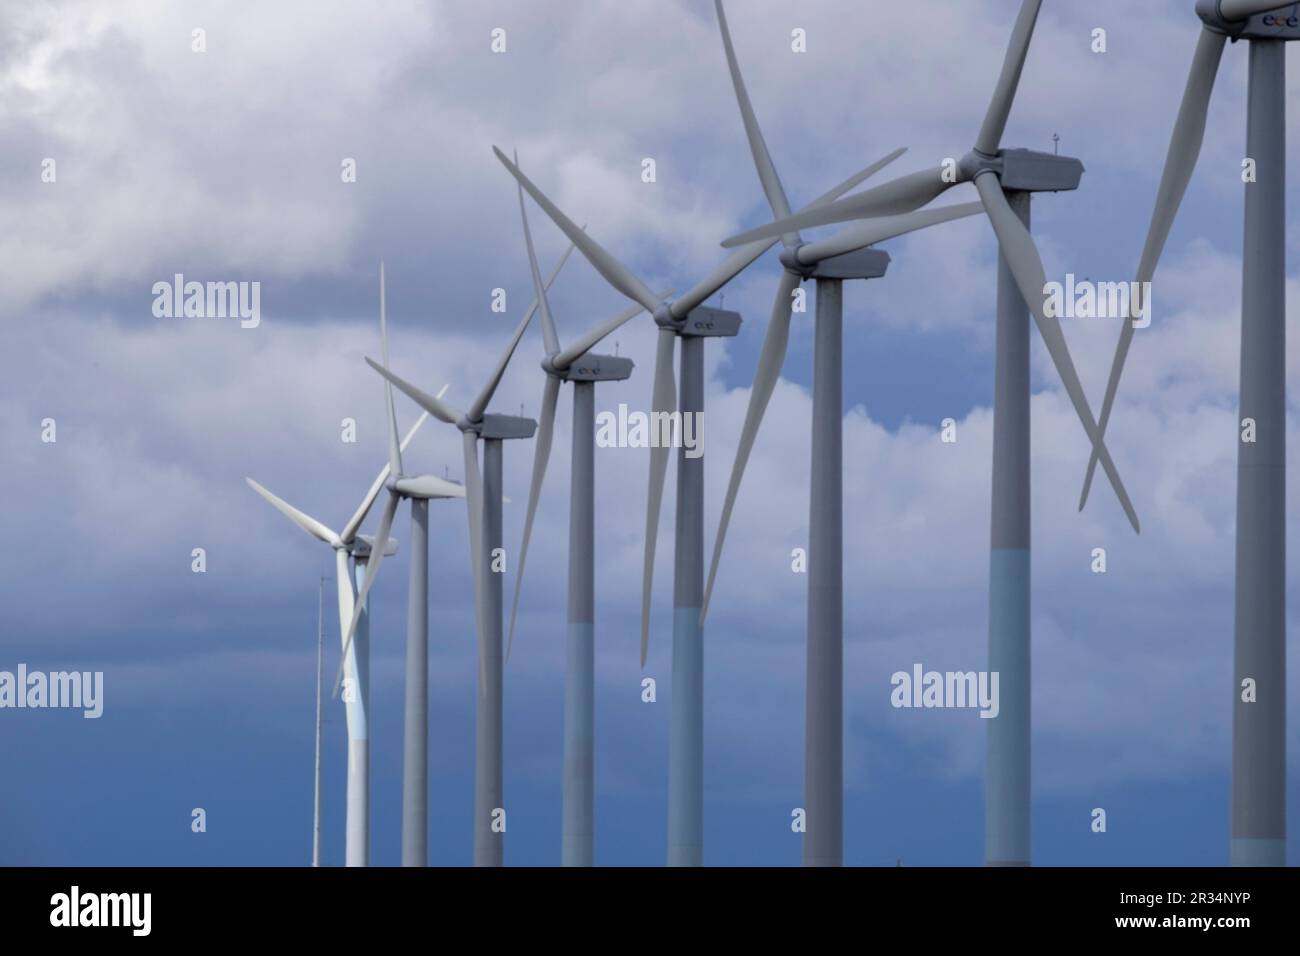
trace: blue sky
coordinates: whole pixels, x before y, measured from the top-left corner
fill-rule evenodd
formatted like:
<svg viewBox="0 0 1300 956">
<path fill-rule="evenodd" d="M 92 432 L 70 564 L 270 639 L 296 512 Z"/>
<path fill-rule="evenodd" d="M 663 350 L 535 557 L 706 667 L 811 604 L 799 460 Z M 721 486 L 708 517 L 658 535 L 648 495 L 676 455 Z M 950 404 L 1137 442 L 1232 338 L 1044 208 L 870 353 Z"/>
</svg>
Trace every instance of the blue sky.
<svg viewBox="0 0 1300 956">
<path fill-rule="evenodd" d="M 361 357 L 377 353 L 376 271 L 386 260 L 394 370 L 461 403 L 477 388 L 531 294 L 513 186 L 489 147 L 518 148 L 522 167 L 557 203 L 654 286 L 686 288 L 723 256 L 717 241 L 767 217 L 734 102 L 710 2 L 529 3 L 480 3 L 68 4 L 0 13 L 0 199 L 13 226 L 0 237 L 6 392 L 0 403 L 9 623 L 0 642 L 0 668 L 104 670 L 105 716 L 94 722 L 68 712 L 0 711 L 0 863 L 300 864 L 309 861 L 317 581 L 333 558 L 246 489 L 248 474 L 324 521 L 341 525 L 384 460 L 382 388 Z M 1076 513 L 1088 444 L 1035 336 L 1033 408 L 1034 858 L 1042 864 L 1226 863 L 1236 407 L 1246 49 L 1236 44 L 1224 56 L 1202 158 L 1157 276 L 1155 321 L 1136 338 L 1108 441 L 1144 524 L 1136 538 L 1105 485 Z M 980 669 L 985 659 L 995 253 L 988 224 L 974 218 L 886 244 L 894 260 L 887 278 L 846 288 L 846 862 L 977 865 L 982 860 L 983 724 L 974 714 L 890 709 L 889 674 L 919 661 L 938 670 Z M 900 145 L 910 149 L 882 179 L 965 153 L 983 114 L 1018 4 L 1011 0 L 869 4 L 735 0 L 727 7 L 739 58 L 776 164 L 796 206 Z M 788 556 L 806 540 L 811 315 L 796 319 L 789 356 L 737 505 L 706 638 L 706 861 L 797 864 L 789 811 L 802 803 L 804 591 Z M 1047 3 L 1004 143 L 1078 155 L 1088 168 L 1079 192 L 1037 198 L 1033 223 L 1049 274 L 1126 281 L 1134 270 L 1198 27 L 1189 1 Z M 658 703 L 642 704 L 637 656 L 645 452 L 598 450 L 597 862 L 659 864 L 665 841 L 672 479 L 663 519 L 649 675 L 661 681 Z M 569 406 L 564 395 L 506 687 L 507 863 L 558 862 Z M 431 508 L 431 861 L 469 862 L 475 665 L 463 508 L 452 501 Z M 374 593 L 372 861 L 398 862 L 406 554 L 398 553 Z M 707 532 L 709 547 L 779 269 L 769 254 L 724 291 L 746 320 L 739 338 L 708 351 Z M 179 271 L 194 279 L 261 281 L 262 324 L 153 317 L 151 285 Z M 620 310 L 624 303 L 575 255 L 551 297 L 563 339 Z M 325 859 L 342 862 L 343 708 L 331 704 L 325 729 Z M 1098 407 L 1118 329 L 1082 318 L 1064 324 L 1087 394 Z M 653 331 L 642 316 L 614 336 L 639 367 L 629 382 L 602 388 L 599 407 L 648 403 Z M 542 384 L 540 332 L 531 328 L 494 407 L 536 414 Z M 461 478 L 459 435 L 428 425 L 407 456 L 422 469 Z M 518 547 L 532 447 L 507 448 L 506 547 Z M 565 245 L 539 212 L 531 219 L 544 271 Z M 1089 572 L 1092 548 L 1108 549 L 1108 574 Z M 208 810 L 208 833 L 190 833 L 191 808 Z M 1089 812 L 1106 807 L 1109 832 L 1091 834 Z M 508 53 L 489 52 L 492 28 L 507 29 Z M 340 442 L 342 418 L 358 420 L 358 443 Z M 1289 765 L 1297 766 L 1295 706 L 1289 711 Z M 342 158 L 357 159 L 358 182 L 340 183 Z M 942 419 L 958 421 L 957 444 L 939 442 Z M 58 443 L 39 442 L 44 417 L 58 421 Z M 207 550 L 208 572 L 190 573 L 193 547 Z M 327 628 L 327 674 L 336 666 L 338 635 Z M 793 28 L 807 30 L 808 53 L 790 52 Z M 40 182 L 43 158 L 57 159 L 58 182 Z M 507 314 L 488 310 L 496 287 L 507 289 Z M 1096 27 L 1107 29 L 1108 53 L 1090 52 Z M 191 52 L 193 28 L 207 30 L 207 53 Z M 640 181 L 643 158 L 656 159 L 657 183 Z M 1291 348 L 1289 407 L 1300 376 Z M 1289 318 L 1300 297 L 1292 267 Z"/>
</svg>

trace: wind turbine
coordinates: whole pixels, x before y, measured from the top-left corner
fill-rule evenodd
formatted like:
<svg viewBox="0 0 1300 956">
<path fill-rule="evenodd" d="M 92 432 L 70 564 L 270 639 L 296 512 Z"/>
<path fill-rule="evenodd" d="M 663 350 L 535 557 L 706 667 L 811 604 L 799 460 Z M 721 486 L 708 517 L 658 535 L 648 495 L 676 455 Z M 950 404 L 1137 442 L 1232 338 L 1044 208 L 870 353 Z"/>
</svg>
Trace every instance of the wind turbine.
<svg viewBox="0 0 1300 956">
<path fill-rule="evenodd" d="M 883 277 L 891 257 L 870 245 L 942 222 L 977 214 L 982 208 L 977 202 L 865 221 L 821 242 L 806 243 L 796 230 L 781 234 L 783 275 L 779 283 L 758 366 L 717 533 L 700 616 L 702 621 L 707 611 L 737 493 L 756 435 L 785 360 L 795 292 L 807 278 L 817 282 L 813 395 L 807 631 L 805 812 L 804 864 L 809 865 L 842 864 L 843 773 L 843 712 L 842 415 L 843 411 L 842 288 L 844 280 Z M 714 1 L 728 66 L 758 176 L 775 218 L 791 215 L 789 203 L 762 134 L 737 61 L 721 0 Z"/>
<path fill-rule="evenodd" d="M 1256 441 L 1238 443 L 1234 649 L 1232 797 L 1230 862 L 1234 865 L 1285 866 L 1285 705 L 1286 701 L 1285 488 L 1286 467 L 1285 342 L 1285 188 L 1286 182 L 1285 43 L 1300 39 L 1300 6 L 1267 0 L 1199 0 L 1195 10 L 1203 22 L 1179 113 L 1174 128 L 1137 274 L 1138 283 L 1151 282 L 1203 144 L 1210 98 L 1227 39 L 1250 42 L 1246 156 L 1255 162 L 1256 178 L 1246 185 L 1239 414 L 1256 422 Z M 1102 406 L 1099 429 L 1106 430 L 1134 330 L 1131 321 L 1124 321 Z M 1079 508 L 1086 503 L 1096 465 L 1095 454 L 1088 466 Z M 1256 682 L 1256 700 L 1242 701 L 1243 680 Z M 1288 16 L 1266 13 L 1289 7 Z"/>
<path fill-rule="evenodd" d="M 522 318 L 480 393 L 464 413 L 404 380 L 367 356 L 366 362 L 435 418 L 462 431 L 472 576 L 474 583 L 476 627 L 479 647 L 479 693 L 477 699 L 474 846 L 475 866 L 499 866 L 503 864 L 504 828 L 497 829 L 504 810 L 502 760 L 503 678 L 502 592 L 501 575 L 490 568 L 497 554 L 503 554 L 502 523 L 503 442 L 533 437 L 537 424 L 533 419 L 486 413 L 487 407 L 538 304 L 535 300 Z M 545 286 L 549 286 L 572 251 L 572 245 L 563 255 Z M 483 472 L 479 471 L 478 440 L 484 443 Z"/>
<path fill-rule="evenodd" d="M 783 219 L 724 241 L 725 247 L 797 229 L 867 217 L 899 215 L 921 207 L 959 182 L 973 182 L 999 243 L 990 573 L 989 670 L 1000 673 L 1001 711 L 998 719 L 989 721 L 986 779 L 986 862 L 990 865 L 1028 865 L 1030 861 L 1030 586 L 1029 333 L 1024 313 L 1030 311 L 1063 385 L 1135 531 L 1140 529 L 1138 518 L 1090 410 L 1057 318 L 1045 314 L 1045 273 L 1029 228 L 1030 198 L 1033 192 L 1075 190 L 1084 170 L 1079 160 L 1036 151 L 1000 147 L 1042 1 L 1023 0 L 994 93 L 972 151 L 959 161 L 909 175 L 815 210 Z"/>
<path fill-rule="evenodd" d="M 369 778 L 368 721 L 369 681 L 369 617 L 365 602 L 356 602 L 357 589 L 363 588 L 372 549 L 370 538 L 359 534 L 359 528 L 388 478 L 390 465 L 385 465 L 374 480 L 358 508 L 341 532 L 336 532 L 318 520 L 290 505 L 251 478 L 245 479 L 249 486 L 301 529 L 334 549 L 341 643 L 345 638 L 357 604 L 362 610 L 351 646 L 344 649 L 343 660 L 349 691 L 344 697 L 348 739 L 345 861 L 347 866 L 367 866 L 368 857 L 369 820 L 368 815 Z M 404 450 L 428 416 L 421 415 L 399 446 Z M 386 550 L 396 551 L 396 540 Z"/>
<path fill-rule="evenodd" d="M 402 808 L 402 866 L 427 866 L 428 748 L 428 501 L 465 497 L 464 486 L 433 475 L 408 476 L 404 470 L 398 438 L 391 384 L 385 381 L 385 401 L 388 428 L 389 470 L 385 486 L 389 493 L 375 539 L 376 555 L 362 588 L 343 643 L 345 659 L 372 587 L 377 579 L 397 508 L 402 499 L 410 500 L 411 522 L 411 558 L 408 591 Z M 380 263 L 380 322 L 383 363 L 387 369 L 389 352 L 386 328 L 385 271 Z M 342 666 L 335 686 L 343 680 Z"/>
<path fill-rule="evenodd" d="M 703 456 L 689 457 L 684 446 L 678 453 L 669 786 L 668 865 L 697 866 L 703 863 L 703 632 L 700 621 L 703 592 Z M 562 212 L 495 146 L 498 159 L 614 289 L 649 311 L 659 329 L 652 398 L 656 437 L 667 440 L 662 423 L 681 422 L 681 415 L 690 414 L 702 421 L 704 397 L 703 339 L 736 335 L 742 320 L 738 313 L 703 306 L 705 301 L 773 245 L 774 240 L 757 241 L 737 250 L 685 294 L 671 302 L 656 294 Z M 644 668 L 649 636 L 649 609 L 659 517 L 670 441 L 658 439 L 651 449 L 643 580 L 641 662 Z M 901 149 L 850 178 L 811 205 L 833 201 L 902 154 Z M 674 408 L 673 354 L 677 338 L 681 340 L 681 383 Z"/>
<path fill-rule="evenodd" d="M 589 350 L 644 309 L 638 303 L 585 334 L 566 348 L 562 348 L 541 280 L 526 212 L 522 185 L 518 189 L 522 224 L 533 282 L 540 309 L 545 356 L 541 364 L 546 375 L 525 526 L 519 556 L 507 646 L 507 660 L 512 647 L 528 547 L 550 453 L 560 384 L 573 383 L 573 420 L 564 727 L 562 835 L 562 865 L 592 866 L 594 851 L 594 552 L 595 544 L 594 477 L 595 383 L 628 379 L 634 366 L 630 359 L 593 353 Z"/>
</svg>

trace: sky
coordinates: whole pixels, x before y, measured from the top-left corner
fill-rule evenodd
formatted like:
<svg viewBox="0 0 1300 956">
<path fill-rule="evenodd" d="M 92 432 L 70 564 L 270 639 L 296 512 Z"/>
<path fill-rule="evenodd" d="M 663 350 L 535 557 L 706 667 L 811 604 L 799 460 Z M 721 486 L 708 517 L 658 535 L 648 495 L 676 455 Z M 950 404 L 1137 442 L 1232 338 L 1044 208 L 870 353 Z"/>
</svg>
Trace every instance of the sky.
<svg viewBox="0 0 1300 956">
<path fill-rule="evenodd" d="M 361 361 L 378 353 L 377 268 L 385 261 L 393 370 L 462 406 L 476 393 L 532 296 L 514 184 L 490 149 L 514 150 L 534 182 L 652 287 L 686 289 L 725 255 L 720 240 L 769 219 L 739 119 L 711 3 L 695 0 L 190 3 L 65 1 L 0 10 L 0 236 L 3 393 L 0 406 L 8 623 L 0 640 L 0 669 L 104 671 L 104 713 L 0 709 L 0 864 L 302 865 L 310 861 L 318 584 L 334 557 L 247 489 L 245 475 L 338 528 L 386 460 L 382 382 Z M 1200 162 L 1159 268 L 1152 326 L 1137 333 L 1107 439 L 1143 523 L 1137 537 L 1104 481 L 1076 511 L 1089 445 L 1035 332 L 1033 340 L 1033 860 L 1044 865 L 1218 865 L 1227 862 L 1236 451 L 1246 51 L 1239 43 L 1224 54 Z M 979 865 L 983 858 L 984 723 L 975 712 L 891 708 L 889 675 L 898 670 L 985 667 L 996 247 L 986 220 L 972 217 L 887 243 L 889 275 L 845 288 L 845 862 L 868 865 Z M 727 9 L 735 47 L 776 166 L 796 207 L 901 145 L 909 149 L 879 180 L 965 154 L 983 117 L 1018 6 L 1013 0 L 879 2 L 732 0 Z M 795 317 L 789 351 L 732 522 L 706 634 L 706 863 L 797 865 L 802 851 L 789 814 L 802 803 L 805 577 L 791 572 L 791 550 L 807 544 L 812 312 Z M 1188 0 L 1046 2 L 1003 144 L 1079 156 L 1087 168 L 1079 191 L 1037 197 L 1033 225 L 1049 278 L 1132 279 L 1199 26 Z M 673 468 L 663 509 L 649 663 L 637 661 L 647 452 L 597 449 L 596 862 L 657 865 L 664 860 L 670 681 Z M 558 863 L 570 403 L 565 389 L 506 681 L 507 864 Z M 464 505 L 431 506 L 430 862 L 470 863 L 476 666 Z M 780 267 L 770 252 L 709 302 L 742 312 L 741 334 L 706 347 L 706 548 L 710 548 Z M 388 565 L 372 596 L 372 863 L 399 862 L 406 549 Z M 155 316 L 153 283 L 187 280 L 261 282 L 261 321 Z M 626 305 L 577 254 L 556 282 L 550 301 L 564 342 Z M 343 861 L 344 729 L 342 704 L 327 700 L 323 761 L 324 862 Z M 654 330 L 642 315 L 606 343 L 638 364 L 630 381 L 599 386 L 597 409 L 648 408 Z M 1113 320 L 1062 320 L 1089 401 L 1099 408 L 1119 327 Z M 541 333 L 531 326 L 492 406 L 536 416 L 543 384 Z M 409 469 L 462 479 L 458 433 L 435 422 L 422 428 L 406 457 Z M 505 546 L 518 547 L 532 443 L 506 447 Z M 1300 302 L 1296 191 L 1288 201 L 1288 321 Z M 544 272 L 568 243 L 535 207 L 530 217 Z M 1289 811 L 1297 814 L 1297 711 L 1288 714 Z M 1288 138 L 1299 142 L 1298 72 L 1288 75 Z M 327 581 L 326 676 L 340 652 Z M 1300 472 L 1294 416 L 1288 430 L 1290 492 Z M 1297 349 L 1290 347 L 1288 409 L 1296 413 Z M 1288 519 L 1290 585 L 1297 569 L 1295 508 Z M 658 702 L 641 702 L 643 676 L 660 682 Z M 1107 809 L 1107 833 L 1090 830 L 1095 807 Z M 418 412 L 398 396 L 403 431 Z M 939 203 L 973 201 L 965 185 Z"/>
</svg>

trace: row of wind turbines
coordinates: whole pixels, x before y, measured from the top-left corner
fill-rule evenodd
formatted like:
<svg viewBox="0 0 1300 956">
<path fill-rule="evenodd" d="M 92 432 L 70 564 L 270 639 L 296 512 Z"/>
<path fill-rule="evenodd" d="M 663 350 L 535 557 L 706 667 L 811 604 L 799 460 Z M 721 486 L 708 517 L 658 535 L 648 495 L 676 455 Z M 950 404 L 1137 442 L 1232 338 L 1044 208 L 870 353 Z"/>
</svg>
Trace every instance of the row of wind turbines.
<svg viewBox="0 0 1300 956">
<path fill-rule="evenodd" d="M 875 244 L 955 219 L 985 214 L 998 242 L 988 670 L 1000 672 L 1001 713 L 988 727 L 985 854 L 988 865 L 1030 864 L 1030 434 L 1029 317 L 1036 325 L 1092 449 L 1080 509 L 1099 462 L 1135 532 L 1139 519 L 1104 440 L 1134 328 L 1125 320 L 1100 419 L 1093 417 L 1058 320 L 1044 311 L 1045 270 L 1029 229 L 1032 194 L 1077 189 L 1084 169 L 1079 160 L 1002 144 L 1042 1 L 1023 0 L 993 93 L 973 144 L 951 175 L 934 166 L 857 193 L 851 191 L 903 155 L 896 149 L 795 212 L 786 195 L 745 85 L 721 0 L 714 0 L 723 48 L 758 179 L 775 221 L 722 242 L 733 252 L 680 297 L 656 292 L 561 210 L 498 148 L 494 154 L 515 181 L 535 297 L 474 400 L 463 411 L 390 370 L 383 273 L 380 269 L 381 361 L 365 360 L 384 379 L 389 457 L 342 531 L 336 532 L 248 479 L 255 491 L 335 553 L 342 661 L 334 693 L 345 687 L 348 740 L 346 863 L 368 863 L 369 596 L 385 558 L 396 551 L 392 527 L 402 500 L 410 501 L 411 548 L 406 661 L 402 864 L 427 864 L 428 501 L 462 497 L 467 505 L 479 667 L 476 724 L 474 859 L 479 866 L 503 863 L 504 837 L 492 824 L 503 803 L 502 735 L 503 671 L 513 640 L 530 538 L 550 455 L 559 394 L 566 382 L 573 393 L 561 862 L 579 866 L 593 864 L 595 587 L 594 476 L 595 385 L 630 377 L 632 360 L 592 352 L 609 335 L 644 311 L 658 328 L 651 406 L 659 414 L 704 412 L 704 340 L 738 334 L 741 316 L 703 304 L 780 240 L 781 271 L 706 575 L 703 460 L 678 451 L 676 484 L 667 863 L 688 866 L 704 863 L 704 625 L 744 472 L 787 354 L 795 292 L 806 280 L 816 282 L 808 576 L 804 863 L 835 866 L 843 862 L 842 301 L 845 280 L 884 278 L 891 258 Z M 1300 34 L 1260 18 L 1276 0 L 1201 0 L 1196 9 L 1205 25 L 1175 128 L 1137 278 L 1151 280 L 1200 150 L 1213 78 L 1227 38 L 1251 40 L 1250 153 L 1259 163 L 1258 182 L 1248 187 L 1243 288 L 1242 415 L 1252 414 L 1269 440 L 1239 447 L 1236 653 L 1234 679 L 1232 863 L 1284 864 L 1285 697 L 1283 264 L 1284 43 Z M 631 306 L 564 346 L 546 294 L 574 247 Z M 507 642 L 501 577 L 488 566 L 502 545 L 504 442 L 535 437 L 534 456 Z M 534 314 L 541 324 L 543 389 L 539 421 L 487 410 Z M 462 432 L 465 483 L 405 472 L 403 452 L 428 417 Z M 642 591 L 641 660 L 644 665 L 651 629 L 651 587 L 669 447 L 650 449 Z M 572 243 L 544 282 L 534 249 L 525 192 Z M 393 387 L 423 409 L 413 428 L 399 440 Z M 979 201 L 925 208 L 948 189 L 971 183 Z M 1245 676 L 1260 681 L 1261 705 L 1243 708 L 1235 691 Z M 360 534 L 360 526 L 383 492 L 388 492 L 374 537 Z M 805 242 L 800 230 L 847 222 L 847 228 L 824 240 Z"/>
</svg>

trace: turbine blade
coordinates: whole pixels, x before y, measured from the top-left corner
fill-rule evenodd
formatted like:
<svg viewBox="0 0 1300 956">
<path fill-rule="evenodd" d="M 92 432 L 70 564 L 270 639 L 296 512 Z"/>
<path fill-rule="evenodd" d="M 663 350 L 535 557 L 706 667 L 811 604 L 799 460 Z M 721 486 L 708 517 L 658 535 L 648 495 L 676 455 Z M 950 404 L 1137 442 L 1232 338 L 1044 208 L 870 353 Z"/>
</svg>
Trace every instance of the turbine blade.
<svg viewBox="0 0 1300 956">
<path fill-rule="evenodd" d="M 610 334 L 645 310 L 638 304 L 633 304 L 601 325 L 585 334 L 555 356 L 552 360 L 557 369 L 567 369 L 573 362 L 596 346 Z M 670 289 L 659 294 L 665 299 L 674 292 Z"/>
<path fill-rule="evenodd" d="M 787 350 L 792 313 L 793 293 L 800 285 L 799 277 L 785 270 L 778 287 L 769 323 L 755 373 L 750 396 L 716 536 L 700 614 L 701 626 L 706 618 L 729 524 L 743 475 L 764 414 L 780 376 Z"/>
<path fill-rule="evenodd" d="M 1039 254 L 1028 230 L 1006 200 L 996 173 L 986 172 L 976 177 L 975 183 L 998 239 L 1003 256 L 1037 325 L 1060 378 L 1090 441 L 1100 456 L 1102 464 L 1135 531 L 1140 533 L 1140 523 L 1109 452 L 1101 438 L 1073 363 L 1058 319 L 1046 315 L 1044 304 L 1045 273 Z"/>
<path fill-rule="evenodd" d="M 507 347 L 499 358 L 496 367 L 480 393 L 469 407 L 465 417 L 472 422 L 480 421 L 524 333 L 539 305 L 539 299 L 535 298 L 517 326 Z M 543 287 L 548 290 L 558 276 L 574 247 L 571 242 Z"/>
<path fill-rule="evenodd" d="M 643 580 L 642 622 L 640 652 L 641 667 L 645 666 L 648 650 L 650 607 L 657 534 L 665 480 L 670 449 L 659 443 L 651 448 L 649 472 Z M 676 335 L 670 328 L 659 328 L 653 386 L 652 409 L 658 413 L 672 413 L 676 408 L 676 389 L 673 367 L 674 350 Z"/>
<path fill-rule="evenodd" d="M 651 313 L 661 304 L 648 287 L 629 270 L 582 230 L 550 201 L 495 145 L 492 149 L 500 161 L 556 224 L 571 240 L 609 284 L 628 298 L 639 303 Z"/>
<path fill-rule="evenodd" d="M 534 463 L 525 523 L 516 576 L 506 657 L 507 662 L 511 653 L 520 595 L 527 554 L 537 507 L 551 450 L 557 401 L 561 379 L 547 374 L 538 426 Z"/>
<path fill-rule="evenodd" d="M 390 475 L 390 466 L 385 465 L 375 478 L 357 510 L 345 526 L 340 538 L 342 543 L 349 544 L 355 539 L 361 525 Z M 405 451 L 416 433 L 429 418 L 428 412 L 422 411 L 418 419 L 400 443 L 399 450 Z"/>
<path fill-rule="evenodd" d="M 771 247 L 780 233 L 776 231 L 769 237 L 748 243 L 738 248 L 706 277 L 671 305 L 672 314 L 679 319 L 704 302 Z M 900 148 L 850 177 L 803 208 L 801 213 L 828 205 L 845 193 L 890 164 L 906 152 L 906 148 Z"/>
<path fill-rule="evenodd" d="M 547 355 L 552 355 L 559 351 L 560 347 L 558 336 L 549 307 L 545 288 L 542 281 L 529 226 L 522 185 L 518 185 L 517 189 L 523 229 L 536 300 L 540 309 L 544 343 Z"/>
<path fill-rule="evenodd" d="M 1227 37 L 1208 29 L 1203 29 L 1198 40 L 1182 102 L 1172 135 L 1137 276 L 1139 286 L 1152 280 L 1169 234 L 1194 171 L 1203 143 L 1210 100 Z M 1120 379 L 1135 330 L 1129 316 L 1123 322 L 1107 385 L 1099 422 L 1100 434 L 1105 434 L 1116 397 Z M 1090 456 L 1079 504 L 1080 511 L 1087 502 L 1098 459 L 1095 453 Z"/>
<path fill-rule="evenodd" d="M 831 238 L 801 246 L 796 253 L 799 262 L 805 265 L 813 265 L 825 259 L 850 252 L 938 224 L 983 213 L 983 206 L 977 202 L 923 209 L 902 215 L 871 219 L 852 224 Z"/>
<path fill-rule="evenodd" d="M 836 200 L 895 161 L 907 152 L 907 147 L 900 147 L 856 173 L 802 208 L 801 212 L 823 207 Z"/>
<path fill-rule="evenodd" d="M 410 398 L 432 415 L 447 424 L 456 424 L 461 418 L 460 413 L 453 407 L 436 397 L 428 394 L 401 378 L 367 356 L 365 362 Z"/>
<path fill-rule="evenodd" d="M 346 661 L 348 652 L 351 647 L 356 627 L 365 608 L 367 599 L 384 558 L 394 516 L 400 500 L 399 494 L 391 491 L 383 512 L 367 566 L 366 578 L 361 591 L 354 603 L 353 611 L 346 629 L 346 634 L 343 644 L 343 660 Z M 335 689 L 336 695 L 341 684 L 343 669 L 341 664 L 338 680 Z"/>
<path fill-rule="evenodd" d="M 334 544 L 340 540 L 338 535 L 320 521 L 293 507 L 251 478 L 246 477 L 246 483 L 274 507 L 305 531 L 325 543 Z"/>
<path fill-rule="evenodd" d="M 789 203 L 766 144 L 743 79 L 734 49 L 721 0 L 715 0 L 715 7 L 729 70 L 758 177 L 775 219 L 779 220 L 788 218 L 791 214 Z M 793 231 L 782 235 L 782 241 L 787 248 L 799 242 L 801 238 Z"/>
<path fill-rule="evenodd" d="M 1001 72 L 975 145 L 976 150 L 988 156 L 997 154 L 1016 94 L 1041 5 L 1041 0 L 1024 0 L 1012 31 Z"/>
<path fill-rule="evenodd" d="M 396 476 L 402 474 L 402 465 L 391 383 L 385 381 L 386 406 L 388 430 L 388 445 L 390 474 Z M 385 266 L 381 260 L 380 267 L 380 315 L 382 358 L 385 369 L 389 366 L 389 352 L 386 328 Z"/>
<path fill-rule="evenodd" d="M 763 239 L 772 239 L 791 229 L 803 229 L 872 217 L 898 215 L 923 207 L 962 180 L 960 175 L 953 181 L 946 181 L 942 166 L 906 175 L 868 190 L 828 203 L 812 207 L 789 218 L 740 233 L 723 241 L 722 246 L 728 248 Z"/>
</svg>

